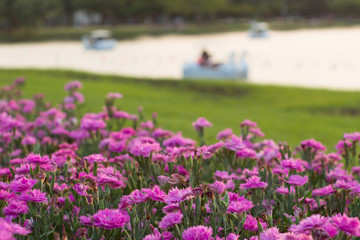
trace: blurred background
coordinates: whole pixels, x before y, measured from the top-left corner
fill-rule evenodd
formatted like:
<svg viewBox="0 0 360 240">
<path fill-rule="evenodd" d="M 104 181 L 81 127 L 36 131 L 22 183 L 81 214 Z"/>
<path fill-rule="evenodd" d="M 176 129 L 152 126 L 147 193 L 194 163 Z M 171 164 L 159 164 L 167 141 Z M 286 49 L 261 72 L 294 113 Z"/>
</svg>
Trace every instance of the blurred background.
<svg viewBox="0 0 360 240">
<path fill-rule="evenodd" d="M 141 105 L 150 112 L 156 111 L 163 120 L 162 126 L 174 131 L 181 130 L 185 135 L 192 136 L 191 122 L 201 115 L 215 124 L 208 136 L 213 139 L 217 132 L 227 127 L 236 128 L 245 117 L 258 122 L 269 138 L 288 141 L 293 144 L 308 138 L 315 138 L 333 146 L 342 136 L 343 132 L 350 132 L 359 129 L 360 99 L 357 92 L 360 88 L 360 0 L 352 0 L 146 0 L 0 0 L 0 85 L 7 84 L 20 75 L 27 77 L 29 82 L 24 94 L 29 97 L 38 92 L 45 92 L 53 103 L 62 100 L 61 88 L 66 81 L 75 79 L 84 80 L 84 91 L 88 104 L 84 111 L 101 111 L 101 98 L 109 91 L 119 91 L 125 94 L 123 110 L 134 111 Z M 210 56 L 209 63 L 206 67 L 200 64 L 205 50 Z"/>
</svg>

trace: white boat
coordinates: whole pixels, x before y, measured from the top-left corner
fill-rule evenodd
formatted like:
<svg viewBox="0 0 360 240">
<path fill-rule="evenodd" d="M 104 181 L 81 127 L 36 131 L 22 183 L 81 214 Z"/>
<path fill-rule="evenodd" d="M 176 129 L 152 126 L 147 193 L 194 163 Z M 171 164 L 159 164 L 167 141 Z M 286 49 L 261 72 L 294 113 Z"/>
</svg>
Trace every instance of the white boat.
<svg viewBox="0 0 360 240">
<path fill-rule="evenodd" d="M 250 28 L 248 32 L 248 33 L 251 38 L 268 38 L 270 34 L 269 28 L 267 23 L 263 22 L 253 22 L 250 24 Z"/>
<path fill-rule="evenodd" d="M 240 79 L 246 79 L 248 75 L 248 66 L 245 60 L 245 54 L 243 54 L 239 62 L 235 62 L 235 54 L 231 54 L 229 62 L 223 63 L 216 66 L 204 66 L 199 64 L 195 62 L 189 62 L 184 64 L 183 71 L 183 78 L 186 79 L 235 79 L 233 80 Z"/>
<path fill-rule="evenodd" d="M 86 35 L 82 37 L 82 41 L 84 46 L 86 49 L 103 50 L 109 50 L 114 48 L 116 44 L 116 40 L 112 38 L 111 37 L 111 32 L 107 30 L 94 30 L 96 31 L 92 31 L 90 35 Z"/>
</svg>

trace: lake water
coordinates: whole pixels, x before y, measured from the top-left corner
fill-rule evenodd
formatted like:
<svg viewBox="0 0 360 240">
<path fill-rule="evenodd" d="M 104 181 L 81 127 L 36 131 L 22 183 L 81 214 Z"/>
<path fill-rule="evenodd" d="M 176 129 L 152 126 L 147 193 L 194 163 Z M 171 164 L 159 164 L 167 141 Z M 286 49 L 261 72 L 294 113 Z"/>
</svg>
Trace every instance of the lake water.
<svg viewBox="0 0 360 240">
<path fill-rule="evenodd" d="M 282 32 L 272 31 L 269 39 L 251 39 L 245 32 L 190 36 L 180 36 L 146 37 L 135 40 L 119 42 L 114 50 L 108 51 L 90 51 L 83 48 L 81 42 L 59 42 L 12 44 L 0 44 L 0 67 L 13 68 L 54 68 L 84 70 L 94 72 L 143 77 L 182 79 L 182 67 L 185 62 L 196 60 L 203 48 L 209 49 L 215 61 L 227 61 L 232 52 L 239 54 L 246 50 L 249 69 L 249 82 L 263 84 L 269 84 L 339 89 L 360 90 L 360 28 L 353 28 L 314 30 L 305 30 Z"/>
</svg>

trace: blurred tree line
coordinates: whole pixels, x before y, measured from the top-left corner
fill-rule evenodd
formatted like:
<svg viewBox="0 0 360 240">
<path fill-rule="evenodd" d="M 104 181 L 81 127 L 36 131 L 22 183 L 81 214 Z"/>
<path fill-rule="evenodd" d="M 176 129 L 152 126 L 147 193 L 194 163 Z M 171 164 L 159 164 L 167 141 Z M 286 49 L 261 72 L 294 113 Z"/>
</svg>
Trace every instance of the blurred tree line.
<svg viewBox="0 0 360 240">
<path fill-rule="evenodd" d="M 322 17 L 329 16 L 343 18 L 360 18 L 360 0 L 0 0 L 0 28 L 6 31 L 12 31 L 21 28 L 36 26 L 53 26 L 72 25 L 74 13 L 79 10 L 101 14 L 101 24 L 109 24 L 113 25 L 128 22 L 143 23 L 145 18 L 158 23 L 161 19 L 172 18 L 179 15 L 188 21 L 206 22 L 220 18 L 230 17 L 241 18 L 273 18 L 290 16 L 303 18 Z"/>
</svg>

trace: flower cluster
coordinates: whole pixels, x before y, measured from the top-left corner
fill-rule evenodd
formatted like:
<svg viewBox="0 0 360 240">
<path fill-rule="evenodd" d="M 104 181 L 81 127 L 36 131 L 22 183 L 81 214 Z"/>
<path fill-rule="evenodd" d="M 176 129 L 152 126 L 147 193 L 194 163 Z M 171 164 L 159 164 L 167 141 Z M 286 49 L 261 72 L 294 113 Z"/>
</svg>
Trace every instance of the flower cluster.
<svg viewBox="0 0 360 240">
<path fill-rule="evenodd" d="M 194 140 L 161 128 L 157 125 L 155 112 L 150 120 L 144 119 L 143 108 L 138 108 L 138 114 L 127 113 L 117 106 L 118 101 L 123 101 L 121 93 L 110 93 L 106 96 L 103 111 L 96 113 L 86 113 L 79 119 L 79 108 L 85 101 L 80 91 L 83 85 L 78 80 L 65 85 L 66 97 L 58 107 L 44 101 L 44 95 L 37 95 L 32 99 L 23 99 L 20 94 L 25 78 L 19 78 L 10 86 L 4 86 L 1 92 L 0 113 L 0 239 L 83 239 L 212 240 L 345 239 L 360 237 L 360 167 L 354 165 L 359 161 L 356 150 L 360 137 L 360 133 L 346 133 L 333 152 L 329 152 L 321 143 L 313 139 L 303 141 L 292 150 L 288 145 L 261 138 L 265 135 L 254 121 L 244 120 L 238 130 L 226 129 L 220 132 L 210 145 L 205 145 L 205 128 L 213 126 L 206 118 L 200 118 L 192 123 L 199 136 L 199 144 Z"/>
</svg>

